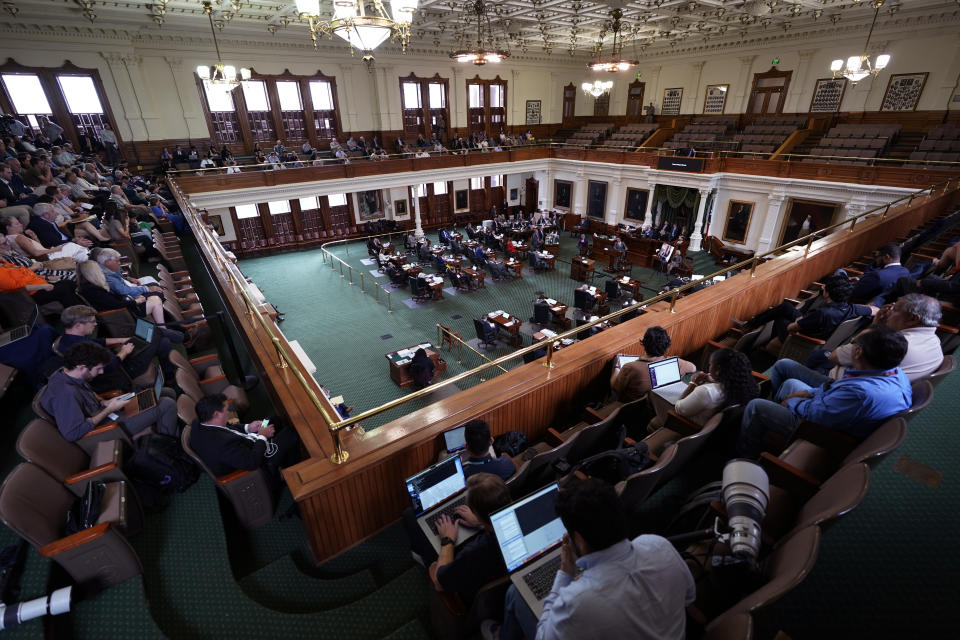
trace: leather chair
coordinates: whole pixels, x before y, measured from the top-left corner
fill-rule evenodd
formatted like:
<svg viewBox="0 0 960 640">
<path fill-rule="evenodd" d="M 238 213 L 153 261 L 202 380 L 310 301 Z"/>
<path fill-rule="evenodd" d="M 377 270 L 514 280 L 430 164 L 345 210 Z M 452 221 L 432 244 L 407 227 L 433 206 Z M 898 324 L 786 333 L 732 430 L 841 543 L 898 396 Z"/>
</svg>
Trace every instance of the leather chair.
<svg viewBox="0 0 960 640">
<path fill-rule="evenodd" d="M 487 347 L 491 347 L 495 346 L 497 337 L 496 330 L 490 327 L 478 319 L 474 318 L 473 322 L 477 338 L 482 346 Z"/>
<path fill-rule="evenodd" d="M 620 497 L 625 509 L 635 511 L 654 491 L 660 483 L 661 475 L 669 471 L 676 457 L 677 451 L 676 445 L 670 445 L 663 452 L 655 464 L 630 476 L 616 485 L 615 490 Z"/>
<path fill-rule="evenodd" d="M 552 316 L 550 308 L 548 305 L 535 303 L 534 308 L 533 323 L 543 326 L 549 325 L 552 321 Z"/>
<path fill-rule="evenodd" d="M 53 424 L 41 419 L 35 419 L 24 428 L 17 440 L 16 448 L 21 457 L 44 470 L 47 474 L 57 480 L 78 497 L 83 495 L 89 481 L 101 481 L 107 484 L 107 495 L 122 491 L 125 495 L 127 516 L 122 528 L 127 535 L 134 535 L 142 529 L 144 518 L 141 506 L 123 471 L 123 444 L 121 440 L 103 441 L 97 444 L 93 455 L 88 455 L 78 446 L 63 439 Z M 119 483 L 126 484 L 126 490 L 110 486 Z"/>
<path fill-rule="evenodd" d="M 272 520 L 275 507 L 275 502 L 263 470 L 259 468 L 255 470 L 238 470 L 222 476 L 215 476 L 189 445 L 193 425 L 187 424 L 181 432 L 181 444 L 184 450 L 211 478 L 217 487 L 231 503 L 240 522 L 246 529 L 255 529 L 268 523 Z"/>
<path fill-rule="evenodd" d="M 423 301 L 431 298 L 432 296 L 430 292 L 424 288 L 422 279 L 416 277 L 410 277 L 409 280 L 412 298 L 416 301 Z"/>
<path fill-rule="evenodd" d="M 615 280 L 611 279 L 606 281 L 605 288 L 606 293 L 608 299 L 613 300 L 619 299 L 621 294 L 618 282 Z"/>
<path fill-rule="evenodd" d="M 925 380 L 931 383 L 934 388 L 948 375 L 955 369 L 956 363 L 955 357 L 949 354 L 944 356 L 943 360 L 937 369 L 923 378 Z"/>
<path fill-rule="evenodd" d="M 0 517 L 6 525 L 37 549 L 40 556 L 53 560 L 65 569 L 75 581 L 85 589 L 98 590 L 120 583 L 143 572 L 141 564 L 134 550 L 111 517 L 115 513 L 112 509 L 102 510 L 100 519 L 94 526 L 68 536 L 62 536 L 64 516 L 76 499 L 75 495 L 37 466 L 23 462 L 11 472 L 0 487 Z"/>
<path fill-rule="evenodd" d="M 116 422 L 111 422 L 94 428 L 75 442 L 88 456 L 92 457 L 96 455 L 96 449 L 100 442 L 107 441 L 120 440 L 128 446 L 132 446 L 132 441 L 126 431 Z M 44 409 L 40 401 L 46 390 L 46 384 L 34 396 L 31 406 L 36 415 L 51 425 L 56 425 L 55 418 Z"/>
</svg>

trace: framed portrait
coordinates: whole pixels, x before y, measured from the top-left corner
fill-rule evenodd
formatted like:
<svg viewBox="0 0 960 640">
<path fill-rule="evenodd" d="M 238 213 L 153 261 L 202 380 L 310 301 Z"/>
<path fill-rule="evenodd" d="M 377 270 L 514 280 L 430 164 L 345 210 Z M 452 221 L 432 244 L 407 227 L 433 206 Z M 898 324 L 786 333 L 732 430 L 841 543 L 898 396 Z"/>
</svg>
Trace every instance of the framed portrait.
<svg viewBox="0 0 960 640">
<path fill-rule="evenodd" d="M 788 213 L 781 230 L 777 246 L 788 243 L 832 224 L 843 205 L 836 203 L 796 199 L 790 198 L 787 207 Z"/>
<path fill-rule="evenodd" d="M 572 192 L 572 182 L 561 180 L 554 180 L 554 206 L 559 209 L 569 210 L 571 208 Z"/>
<path fill-rule="evenodd" d="M 394 201 L 395 211 L 395 215 L 398 217 L 407 215 L 407 199 L 398 199 Z"/>
<path fill-rule="evenodd" d="M 679 88 L 671 88 L 665 89 L 661 109 L 661 115 L 671 116 L 680 114 L 680 110 L 683 93 L 683 87 Z"/>
<path fill-rule="evenodd" d="M 383 217 L 380 192 L 379 190 L 372 190 L 368 191 L 357 192 L 356 196 L 357 198 L 359 218 L 361 221 L 378 219 Z"/>
<path fill-rule="evenodd" d="M 722 240 L 734 243 L 741 244 L 745 243 L 747 237 L 755 203 L 746 201 L 730 200 L 728 206 L 727 214 L 722 236 Z"/>
<path fill-rule="evenodd" d="M 881 105 L 881 111 L 915 111 L 928 75 L 927 72 L 908 74 L 894 74 L 890 77 Z"/>
<path fill-rule="evenodd" d="M 509 191 L 509 200 L 512 201 L 516 201 L 518 198 L 518 188 L 511 188 Z"/>
<path fill-rule="evenodd" d="M 607 182 L 593 181 L 588 181 L 587 204 L 587 212 L 589 216 L 602 219 L 605 217 L 607 186 Z"/>
<path fill-rule="evenodd" d="M 525 124 L 528 125 L 536 125 L 541 123 L 541 107 L 542 105 L 541 100 L 527 100 L 525 107 L 525 117 L 526 115 Z"/>
<path fill-rule="evenodd" d="M 708 85 L 705 91 L 705 97 L 703 109 L 703 114 L 720 114 L 724 113 L 725 105 L 725 101 L 729 88 L 729 84 L 718 84 L 714 85 Z"/>
<path fill-rule="evenodd" d="M 628 188 L 627 193 L 624 211 L 625 218 L 640 221 L 644 220 L 649 195 L 649 191 L 640 189 Z"/>
<path fill-rule="evenodd" d="M 468 190 L 459 190 L 455 192 L 455 211 L 465 211 L 469 209 Z"/>
<path fill-rule="evenodd" d="M 225 236 L 225 231 L 223 227 L 222 219 L 221 215 L 208 215 L 207 218 L 208 222 L 212 225 L 219 237 Z"/>
<path fill-rule="evenodd" d="M 811 112 L 835 112 L 839 110 L 843 97 L 847 83 L 847 78 L 825 78 L 816 80 L 815 88 L 813 94 L 809 110 Z"/>
</svg>

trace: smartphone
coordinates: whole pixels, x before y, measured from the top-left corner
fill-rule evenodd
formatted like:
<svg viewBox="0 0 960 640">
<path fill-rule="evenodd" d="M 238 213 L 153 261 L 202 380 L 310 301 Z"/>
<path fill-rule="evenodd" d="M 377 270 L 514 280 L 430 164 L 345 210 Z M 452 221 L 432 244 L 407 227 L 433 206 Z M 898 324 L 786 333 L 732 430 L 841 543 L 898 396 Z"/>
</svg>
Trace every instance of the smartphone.
<svg viewBox="0 0 960 640">
<path fill-rule="evenodd" d="M 125 402 L 131 399 L 136 396 L 136 393 L 132 392 L 131 392 L 118 397 L 118 399 Z"/>
<path fill-rule="evenodd" d="M 260 430 L 262 430 L 268 427 L 269 425 L 269 420 L 270 419 L 266 418 L 261 421 Z"/>
</svg>

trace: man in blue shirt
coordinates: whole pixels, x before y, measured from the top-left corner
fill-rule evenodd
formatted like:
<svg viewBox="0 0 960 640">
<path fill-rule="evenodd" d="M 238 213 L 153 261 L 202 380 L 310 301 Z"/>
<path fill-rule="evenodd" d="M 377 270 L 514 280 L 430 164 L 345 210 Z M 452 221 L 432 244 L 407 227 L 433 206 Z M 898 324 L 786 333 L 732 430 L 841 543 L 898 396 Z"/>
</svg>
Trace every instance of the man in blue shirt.
<svg viewBox="0 0 960 640">
<path fill-rule="evenodd" d="M 856 281 L 851 298 L 857 300 L 870 300 L 870 305 L 881 306 L 886 303 L 886 296 L 900 277 L 910 277 L 910 271 L 900 264 L 901 252 L 899 245 L 891 243 L 883 246 L 878 250 L 875 262 L 876 266 L 868 270 Z"/>
<path fill-rule="evenodd" d="M 120 253 L 113 249 L 102 249 L 97 255 L 97 261 L 101 266 L 108 285 L 111 292 L 118 295 L 136 297 L 153 293 L 161 293 L 160 287 L 154 286 L 140 285 L 136 279 L 127 279 L 123 277 L 120 261 Z"/>
<path fill-rule="evenodd" d="M 694 601 L 696 594 L 694 581 L 679 553 L 666 539 L 656 535 L 642 535 L 632 540 L 627 538 L 626 520 L 621 503 L 612 486 L 595 479 L 570 483 L 559 492 L 555 507 L 567 532 L 563 537 L 560 568 L 549 594 L 543 602 L 543 612 L 538 622 L 513 585 L 508 590 L 505 602 L 505 621 L 499 629 L 490 621 L 485 621 L 481 629 L 485 638 L 552 640 L 562 638 L 601 638 L 605 640 L 682 640 L 685 636 L 685 607 Z"/>
<path fill-rule="evenodd" d="M 908 345 L 903 335 L 890 327 L 877 325 L 860 334 L 853 342 L 851 354 L 853 364 L 839 380 L 826 382 L 815 388 L 798 379 L 787 379 L 776 392 L 776 402 L 762 399 L 753 399 L 745 408 L 737 451 L 742 457 L 757 458 L 763 450 L 768 434 L 789 439 L 802 419 L 848 434 L 859 440 L 866 438 L 886 419 L 910 407 L 912 403 L 912 389 L 908 378 L 898 366 L 905 356 Z"/>
<path fill-rule="evenodd" d="M 504 455 L 496 457 L 492 449 L 493 439 L 488 424 L 481 420 L 471 420 L 465 426 L 464 434 L 466 445 L 467 457 L 463 464 L 465 477 L 481 472 L 494 474 L 505 480 L 510 478 L 515 470 L 515 464 L 509 456 Z"/>
</svg>

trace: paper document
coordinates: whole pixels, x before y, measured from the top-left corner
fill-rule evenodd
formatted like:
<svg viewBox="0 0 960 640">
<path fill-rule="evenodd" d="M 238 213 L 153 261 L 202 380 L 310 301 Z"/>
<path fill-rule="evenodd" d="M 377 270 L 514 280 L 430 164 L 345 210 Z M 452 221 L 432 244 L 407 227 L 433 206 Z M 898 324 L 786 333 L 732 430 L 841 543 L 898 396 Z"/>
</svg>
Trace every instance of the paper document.
<svg viewBox="0 0 960 640">
<path fill-rule="evenodd" d="M 141 285 L 151 285 L 158 284 L 158 281 L 154 278 L 150 276 L 143 276 L 138 279 Z"/>
</svg>

